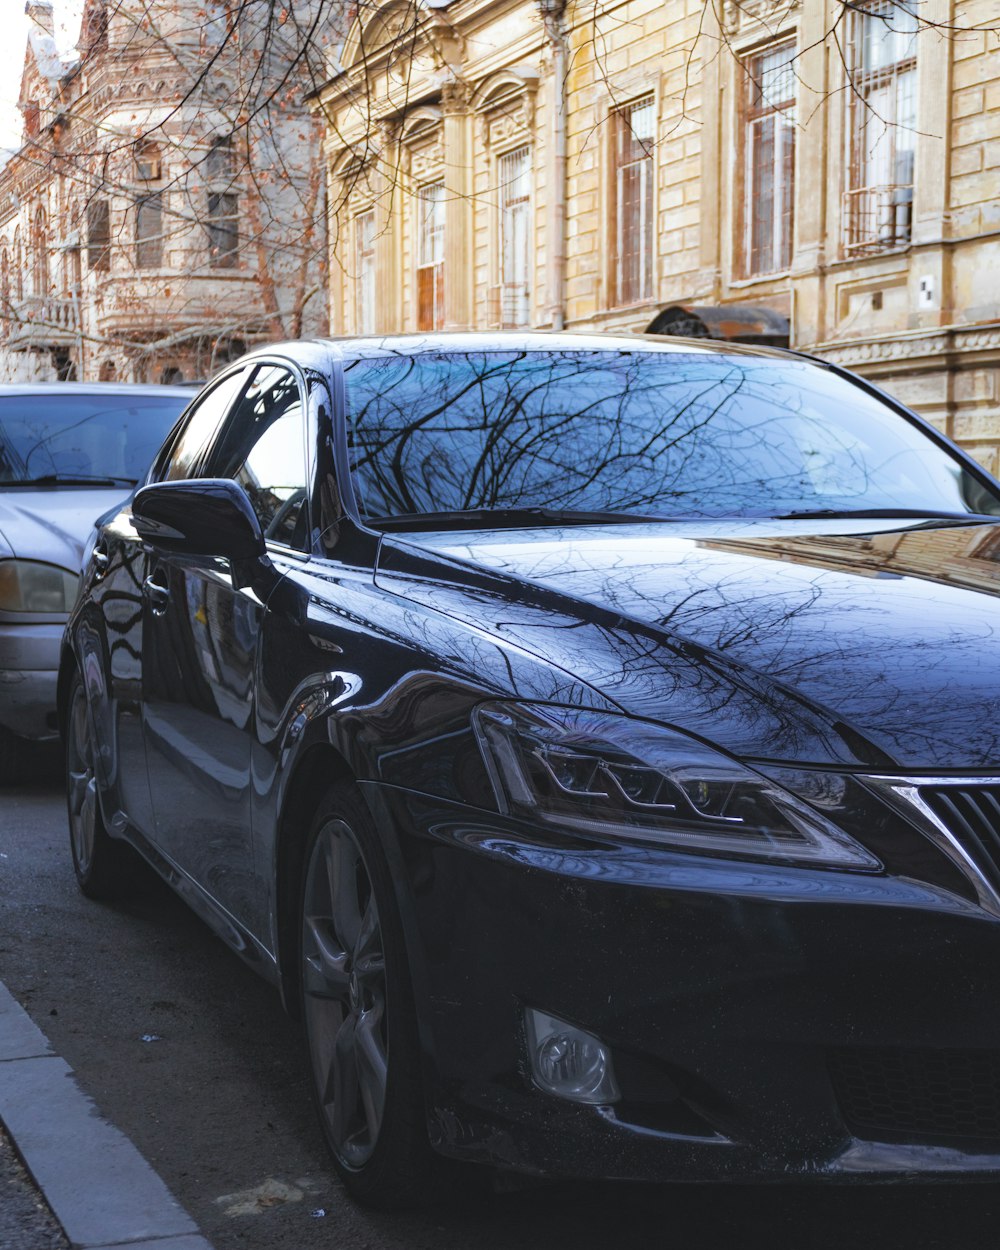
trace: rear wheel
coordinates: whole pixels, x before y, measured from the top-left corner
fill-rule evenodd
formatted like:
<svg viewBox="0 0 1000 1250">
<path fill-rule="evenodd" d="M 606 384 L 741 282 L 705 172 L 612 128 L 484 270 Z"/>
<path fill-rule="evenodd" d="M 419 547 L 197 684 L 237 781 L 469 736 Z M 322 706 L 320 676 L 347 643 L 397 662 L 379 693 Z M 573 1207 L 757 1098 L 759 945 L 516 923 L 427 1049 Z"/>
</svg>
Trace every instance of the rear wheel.
<svg viewBox="0 0 1000 1250">
<path fill-rule="evenodd" d="M 411 1205 L 427 1199 L 435 1163 L 427 1139 L 415 1013 L 401 929 L 387 866 L 365 804 L 354 786 L 339 784 L 328 790 L 315 815 L 307 848 L 302 882 L 300 983 L 306 1046 L 320 1123 L 337 1168 L 354 1199 L 381 1209 Z"/>
<path fill-rule="evenodd" d="M 77 673 L 69 690 L 65 751 L 67 801 L 71 851 L 75 873 L 81 890 L 88 898 L 107 900 L 120 896 L 134 881 L 138 860 L 132 848 L 122 841 L 113 839 L 108 833 L 101 814 L 96 777 L 96 752 L 89 707 L 81 678 Z"/>
</svg>

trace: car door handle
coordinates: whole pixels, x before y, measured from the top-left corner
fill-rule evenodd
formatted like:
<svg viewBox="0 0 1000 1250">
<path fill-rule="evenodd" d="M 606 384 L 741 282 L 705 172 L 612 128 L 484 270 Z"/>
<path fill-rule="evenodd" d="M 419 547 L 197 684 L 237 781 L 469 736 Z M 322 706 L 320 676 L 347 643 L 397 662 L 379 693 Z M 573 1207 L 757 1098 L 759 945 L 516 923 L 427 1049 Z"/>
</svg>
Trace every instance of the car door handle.
<svg viewBox="0 0 1000 1250">
<path fill-rule="evenodd" d="M 92 559 L 94 567 L 94 576 L 99 579 L 104 577 L 108 570 L 110 558 L 106 549 L 102 544 L 95 547 L 92 553 Z"/>
<path fill-rule="evenodd" d="M 164 614 L 169 603 L 170 593 L 168 588 L 154 580 L 154 576 L 148 576 L 143 583 L 143 590 L 150 603 L 153 614 L 159 616 Z"/>
</svg>

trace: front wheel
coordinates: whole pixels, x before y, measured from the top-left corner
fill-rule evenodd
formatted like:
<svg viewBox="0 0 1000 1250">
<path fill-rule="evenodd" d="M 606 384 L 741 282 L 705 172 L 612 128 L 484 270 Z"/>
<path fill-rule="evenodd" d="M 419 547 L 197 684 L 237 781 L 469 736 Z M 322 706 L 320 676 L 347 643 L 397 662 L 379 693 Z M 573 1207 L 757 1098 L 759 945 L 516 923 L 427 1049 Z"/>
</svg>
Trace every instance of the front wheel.
<svg viewBox="0 0 1000 1250">
<path fill-rule="evenodd" d="M 311 828 L 302 878 L 300 981 L 302 1013 L 313 1091 L 322 1129 L 340 1175 L 353 1198 L 366 1205 L 386 1209 L 412 1205 L 428 1199 L 435 1162 L 428 1144 L 415 1015 L 402 934 L 387 865 L 365 804 L 355 787 L 340 783 L 329 790 L 319 806 Z"/>
<path fill-rule="evenodd" d="M 69 692 L 65 747 L 66 784 L 71 853 L 76 877 L 81 890 L 87 897 L 98 900 L 110 900 L 120 896 L 133 884 L 139 862 L 135 852 L 126 843 L 112 838 L 108 833 L 101 814 L 96 773 L 96 750 L 89 707 L 81 678 L 78 673 L 73 679 Z"/>
</svg>

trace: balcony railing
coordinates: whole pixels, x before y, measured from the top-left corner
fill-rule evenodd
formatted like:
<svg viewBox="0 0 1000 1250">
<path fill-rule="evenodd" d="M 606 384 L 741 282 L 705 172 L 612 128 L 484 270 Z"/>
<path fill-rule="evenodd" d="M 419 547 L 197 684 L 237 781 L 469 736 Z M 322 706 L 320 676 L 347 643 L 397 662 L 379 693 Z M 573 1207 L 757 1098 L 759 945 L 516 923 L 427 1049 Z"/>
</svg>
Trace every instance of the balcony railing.
<svg viewBox="0 0 1000 1250">
<path fill-rule="evenodd" d="M 844 252 L 850 255 L 881 251 L 904 246 L 910 242 L 911 234 L 913 187 L 905 184 L 896 184 L 859 188 L 845 192 L 843 198 Z"/>
<path fill-rule="evenodd" d="M 490 328 L 504 329 L 527 328 L 531 323 L 530 292 L 528 286 L 522 283 L 504 283 L 488 288 L 488 315 Z"/>
<path fill-rule="evenodd" d="M 71 344 L 76 341 L 80 327 L 78 301 L 73 298 L 59 298 L 51 296 L 29 296 L 11 301 L 4 318 L 7 346 L 14 350 L 26 350 Z"/>
</svg>

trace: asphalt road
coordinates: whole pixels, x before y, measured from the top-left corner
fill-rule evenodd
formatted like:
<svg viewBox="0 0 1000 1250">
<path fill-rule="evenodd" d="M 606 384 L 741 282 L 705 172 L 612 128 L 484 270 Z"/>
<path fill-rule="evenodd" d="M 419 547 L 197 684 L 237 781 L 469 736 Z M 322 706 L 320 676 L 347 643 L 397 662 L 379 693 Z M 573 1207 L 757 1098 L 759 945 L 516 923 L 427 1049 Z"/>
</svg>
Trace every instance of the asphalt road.
<svg viewBox="0 0 1000 1250">
<path fill-rule="evenodd" d="M 882 1250 L 955 1249 L 992 1240 L 1000 1218 L 1000 1185 L 853 1188 L 809 1186 L 758 1188 L 563 1186 L 525 1192 L 460 1198 L 450 1205 L 403 1215 L 374 1215 L 353 1207 L 328 1167 L 301 1071 L 299 1031 L 282 1013 L 276 994 L 240 963 L 167 889 L 154 882 L 128 905 L 112 907 L 87 902 L 76 890 L 66 846 L 64 806 L 57 777 L 5 792 L 0 799 L 0 978 L 50 1039 L 104 1115 L 132 1139 L 219 1250 L 538 1250 L 685 1246 L 685 1250 L 778 1245 L 810 1250 L 879 1244 Z"/>
</svg>

